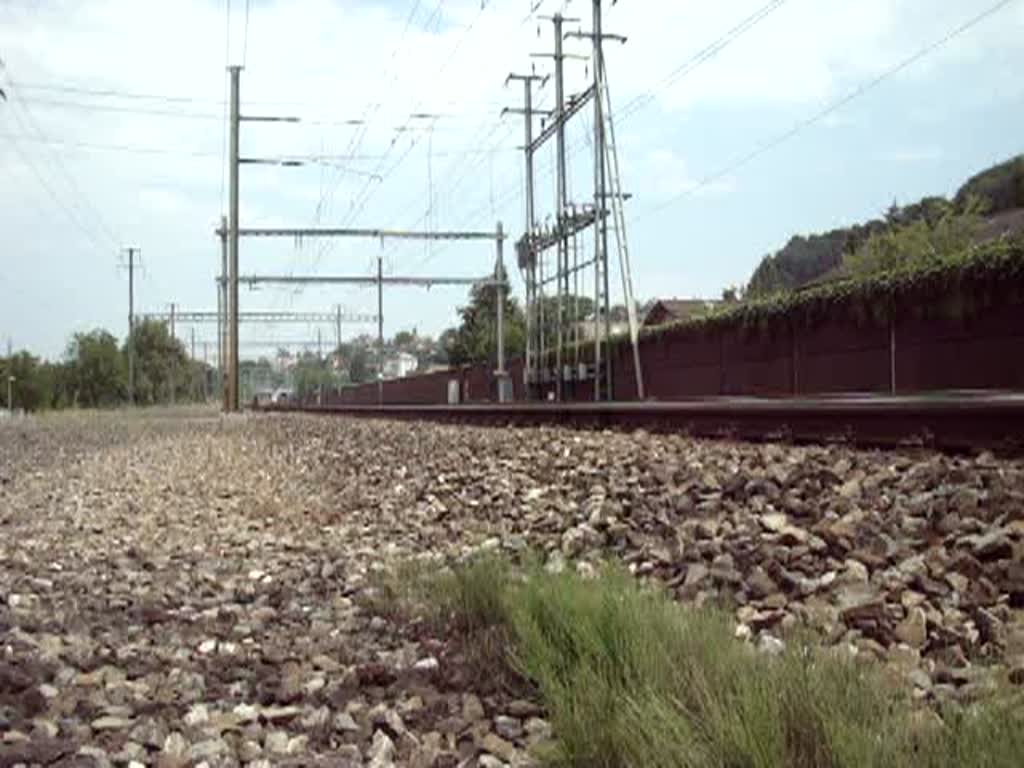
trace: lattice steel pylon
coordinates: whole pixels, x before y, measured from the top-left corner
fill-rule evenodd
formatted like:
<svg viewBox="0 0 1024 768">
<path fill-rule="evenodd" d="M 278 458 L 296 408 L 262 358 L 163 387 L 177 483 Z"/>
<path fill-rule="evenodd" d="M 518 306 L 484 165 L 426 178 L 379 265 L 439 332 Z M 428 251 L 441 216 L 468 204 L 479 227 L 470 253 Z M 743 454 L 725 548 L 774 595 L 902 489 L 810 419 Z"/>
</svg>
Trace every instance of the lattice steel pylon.
<svg viewBox="0 0 1024 768">
<path fill-rule="evenodd" d="M 612 353 L 611 292 L 609 282 L 609 227 L 614 234 L 633 355 L 637 394 L 642 398 L 645 393 L 638 348 L 639 332 L 626 227 L 622 183 L 603 50 L 605 40 L 626 41 L 623 37 L 602 31 L 602 0 L 593 0 L 593 31 L 562 32 L 563 24 L 569 20 L 554 14 L 555 54 L 537 54 L 554 58 L 556 102 L 549 121 L 533 139 L 531 117 L 539 111 L 530 109 L 529 95 L 526 110 L 509 110 L 526 114 L 527 126 L 526 162 L 527 218 L 525 233 L 518 243 L 519 261 L 527 286 L 528 343 L 525 376 L 528 391 L 532 397 L 561 399 L 578 396 L 577 384 L 592 381 L 594 400 L 612 400 L 615 396 Z M 565 127 L 592 99 L 594 108 L 593 205 L 569 202 L 565 153 Z M 556 196 L 553 224 L 540 228 L 533 215 L 533 153 L 552 138 L 557 139 Z M 565 97 L 563 61 L 580 56 L 562 51 L 563 38 L 590 39 L 593 45 L 593 83 L 581 93 Z M 580 318 L 578 284 L 586 282 L 592 272 L 594 307 L 592 322 Z M 593 258 L 579 260 L 578 235 L 594 226 Z M 584 344 L 593 341 L 593 356 L 585 366 Z M 554 282 L 553 304 L 547 297 L 545 287 Z M 557 253 L 553 270 L 548 262 L 548 250 Z M 584 327 L 593 329 L 593 340 L 585 339 Z"/>
<path fill-rule="evenodd" d="M 613 112 L 611 107 L 608 83 L 606 71 L 602 71 L 599 81 L 601 85 L 599 96 L 602 102 L 605 125 L 605 159 L 609 190 L 608 197 L 610 202 L 612 226 L 615 236 L 627 315 L 635 372 L 635 379 L 638 399 L 645 399 L 644 381 L 639 352 L 639 326 L 635 298 L 633 292 L 631 263 L 625 219 L 624 206 L 625 198 L 622 187 L 616 144 Z M 603 70 L 605 64 L 602 58 L 601 65 Z"/>
</svg>

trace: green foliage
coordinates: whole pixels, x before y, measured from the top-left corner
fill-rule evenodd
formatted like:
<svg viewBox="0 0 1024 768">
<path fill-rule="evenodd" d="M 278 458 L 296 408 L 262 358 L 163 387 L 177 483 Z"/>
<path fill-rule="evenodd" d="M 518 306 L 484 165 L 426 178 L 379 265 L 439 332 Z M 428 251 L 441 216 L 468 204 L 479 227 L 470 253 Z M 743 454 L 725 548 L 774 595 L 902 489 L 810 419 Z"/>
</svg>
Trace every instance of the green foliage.
<svg viewBox="0 0 1024 768">
<path fill-rule="evenodd" d="M 448 336 L 446 350 L 450 364 L 454 366 L 496 362 L 497 349 L 496 317 L 498 288 L 494 286 L 475 286 L 471 289 L 469 305 L 459 309 L 461 322 L 453 334 Z M 525 316 L 517 301 L 510 296 L 508 286 L 501 289 L 504 302 L 504 318 L 505 352 L 507 359 L 522 355 L 525 350 Z"/>
<path fill-rule="evenodd" d="M 848 320 L 852 317 L 862 317 L 874 322 L 881 322 L 892 316 L 912 313 L 922 316 L 939 313 L 947 317 L 951 311 L 960 317 L 969 317 L 1000 301 L 1024 301 L 1024 243 L 1020 240 L 990 242 L 975 248 L 968 254 L 958 254 L 922 267 L 905 265 L 891 271 L 832 281 L 803 290 L 733 305 L 724 305 L 707 317 L 643 330 L 644 337 L 683 332 L 710 333 L 728 329 L 759 331 L 810 326 L 828 320 Z M 952 295 L 964 299 L 951 308 L 948 301 Z"/>
<path fill-rule="evenodd" d="M 429 586 L 405 590 L 433 603 L 433 616 L 449 617 L 448 630 L 472 647 L 476 638 L 503 632 L 505 642 L 489 660 L 494 667 L 510 664 L 535 686 L 552 722 L 557 741 L 542 754 L 551 765 L 591 768 L 741 766 L 823 766 L 967 766 L 1014 765 L 1024 747 L 1024 715 L 1019 694 L 1007 694 L 983 705 L 945 712 L 941 721 L 930 710 L 915 708 L 903 692 L 885 683 L 877 665 L 819 645 L 808 636 L 793 634 L 777 657 L 761 653 L 733 638 L 731 618 L 719 609 L 682 607 L 657 587 L 642 584 L 620 568 L 608 567 L 589 580 L 571 572 L 553 574 L 533 566 L 519 579 L 501 559 L 483 559 L 456 567 L 452 573 L 421 568 L 418 579 Z"/>
<path fill-rule="evenodd" d="M 293 371 L 293 380 L 295 393 L 301 399 L 316 394 L 322 390 L 326 392 L 337 388 L 339 384 L 339 378 L 330 367 L 329 362 L 313 354 L 307 353 L 298 360 Z"/>
<path fill-rule="evenodd" d="M 369 352 L 367 348 L 363 346 L 354 347 L 349 357 L 349 378 L 352 383 L 361 383 L 369 381 L 372 377 L 369 364 Z"/>
<path fill-rule="evenodd" d="M 960 188 L 953 201 L 959 208 L 972 198 L 980 198 L 988 202 L 990 212 L 996 213 L 1015 208 L 1024 207 L 1024 154 L 990 168 L 972 177 Z"/>
<path fill-rule="evenodd" d="M 401 331 L 396 333 L 393 339 L 393 345 L 398 349 L 403 350 L 407 350 L 413 346 L 417 339 L 416 333 L 408 331 Z"/>
<path fill-rule="evenodd" d="M 966 201 L 963 210 L 944 200 L 933 199 L 924 204 L 920 213 L 902 219 L 904 211 L 898 211 L 893 217 L 893 225 L 873 235 L 853 253 L 846 256 L 843 262 L 843 272 L 860 277 L 878 273 L 903 269 L 919 269 L 966 259 L 980 227 L 984 205 L 980 199 L 972 198 Z"/>
<path fill-rule="evenodd" d="M 882 221 L 873 221 L 864 226 L 838 229 L 819 235 L 795 236 L 778 253 L 765 257 L 752 275 L 744 293 L 749 298 L 763 298 L 779 293 L 793 290 L 838 268 L 849 251 L 857 247 L 873 233 L 886 227 Z"/>
<path fill-rule="evenodd" d="M 182 343 L 172 337 L 166 324 L 155 320 L 145 320 L 135 326 L 133 337 L 135 350 L 135 401 L 137 405 L 150 405 L 170 402 L 173 389 L 175 401 L 185 400 L 194 394 L 194 381 L 188 356 Z M 128 354 L 127 342 L 123 353 Z"/>
<path fill-rule="evenodd" d="M 1024 206 L 1024 156 L 1020 156 L 975 175 L 963 185 L 951 202 L 942 197 L 932 196 L 904 206 L 892 205 L 882 219 L 874 219 L 862 224 L 835 229 L 824 233 L 793 237 L 780 251 L 764 257 L 747 284 L 746 297 L 760 299 L 791 291 L 837 272 L 849 254 L 860 251 L 868 241 L 884 236 L 892 230 L 923 221 L 933 228 L 938 219 L 949 215 L 950 211 L 967 214 L 995 213 Z M 939 247 L 938 253 L 949 252 Z"/>
<path fill-rule="evenodd" d="M 55 406 L 58 400 L 58 388 L 60 381 L 59 367 L 45 362 L 24 350 L 5 359 L 0 359 L 0 407 L 7 410 L 11 405 L 7 402 L 9 377 L 13 376 L 15 380 L 10 387 L 15 408 L 31 412 L 49 409 Z"/>
<path fill-rule="evenodd" d="M 125 362 L 114 336 L 105 330 L 97 329 L 91 332 L 74 334 L 65 354 L 70 365 L 69 380 L 73 404 L 80 407 L 99 408 L 112 407 L 123 403 L 126 394 L 127 376 Z"/>
</svg>

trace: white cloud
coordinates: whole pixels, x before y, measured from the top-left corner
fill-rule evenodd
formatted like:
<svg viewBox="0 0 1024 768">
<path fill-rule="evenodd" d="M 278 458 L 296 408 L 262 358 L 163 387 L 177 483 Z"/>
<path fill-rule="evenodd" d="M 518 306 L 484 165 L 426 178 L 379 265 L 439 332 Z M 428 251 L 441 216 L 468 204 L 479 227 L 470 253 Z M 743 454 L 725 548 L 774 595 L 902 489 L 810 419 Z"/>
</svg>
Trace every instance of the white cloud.
<svg viewBox="0 0 1024 768">
<path fill-rule="evenodd" d="M 242 98 L 249 114 L 302 114 L 306 124 L 244 125 L 243 154 L 258 156 L 345 154 L 358 128 L 309 123 L 372 116 L 357 158 L 348 163 L 361 173 L 393 171 L 383 183 L 315 167 L 298 170 L 243 168 L 243 217 L 250 223 L 302 224 L 312 222 L 324 178 L 331 195 L 323 221 L 345 221 L 365 190 L 370 195 L 357 220 L 364 225 L 413 225 L 427 208 L 428 142 L 422 132 L 396 136 L 395 127 L 425 125 L 410 112 L 441 113 L 431 144 L 435 226 L 491 227 L 499 217 L 516 233 L 521 225 L 521 121 L 513 116 L 499 123 L 500 106 L 520 104 L 521 87 L 501 88 L 508 71 L 547 70 L 549 63 L 529 56 L 551 48 L 547 22 L 522 24 L 526 2 L 447 0 L 438 31 L 422 29 L 435 3 L 423 3 L 417 20 L 402 39 L 409 3 L 265 0 L 252 4 Z M 0 5 L 0 49 L 14 82 L 61 84 L 124 91 L 190 96 L 196 103 L 120 99 L 14 88 L 12 101 L 24 98 L 44 135 L 67 143 L 122 144 L 207 154 L 201 157 L 85 152 L 19 140 L 66 203 L 81 208 L 59 168 L 63 163 L 118 237 L 144 247 L 156 275 L 146 290 L 152 301 L 209 304 L 218 248 L 211 232 L 220 215 L 222 127 L 220 121 L 65 109 L 38 103 L 49 100 L 219 115 L 224 83 L 224 5 L 210 0 L 147 2 L 136 0 L 10 0 Z M 927 0 L 790 0 L 757 27 L 657 97 L 651 106 L 623 122 L 619 138 L 627 186 L 649 202 L 693 189 L 692 146 L 684 146 L 675 132 L 696 108 L 804 110 L 870 77 L 986 5 L 982 0 L 942 4 Z M 658 83 L 679 64 L 764 4 L 764 0 L 677 1 L 608 5 L 607 29 L 629 35 L 629 44 L 608 51 L 615 104 L 624 105 Z M 50 218 L 54 270 L 66 261 L 88 259 L 102 264 L 94 321 L 122 325 L 120 277 L 108 269 L 115 256 L 91 249 L 18 161 L 11 142 L 0 142 L 0 164 L 17 171 L 17 183 L 0 186 L 0 223 L 12 242 L 33 242 L 42 206 Z M 976 61 L 992 50 L 1012 51 L 1024 23 L 1020 8 L 924 61 L 907 76 L 927 79 L 944 62 Z M 452 245 L 422 267 L 457 273 L 477 271 L 489 255 Z M 49 350 L 63 346 L 65 319 L 58 314 L 44 324 L 24 325 L 24 334 Z M 573 166 L 576 197 L 588 196 L 587 153 L 583 144 Z M 15 104 L 0 105 L 0 134 L 35 133 L 14 120 Z M 337 243 L 331 254 L 358 254 L 359 269 L 375 243 Z M 231 30 L 233 61 L 241 59 L 242 15 L 237 2 Z M 584 62 L 568 64 L 570 93 L 586 87 Z M 728 179 L 701 189 L 699 195 L 724 196 L 736 186 Z M 261 269 L 288 262 L 267 246 Z M 453 312 L 420 321 L 432 331 L 451 319 Z M 399 263 L 410 270 L 423 260 L 417 251 Z M 0 324 L 9 320 L 3 313 L 5 286 L 0 286 Z M 550 176 L 543 176 L 542 195 L 550 198 Z M 569 134 L 579 138 L 589 114 Z M 491 155 L 480 152 L 494 145 L 507 150 Z M 574 52 L 588 49 L 579 40 L 568 45 Z M 397 166 L 417 134 L 417 147 Z M 584 2 L 569 9 L 588 17 Z M 539 99 L 550 106 L 550 83 Z M 541 12 L 554 10 L 555 0 L 546 0 Z M 382 168 L 378 157 L 391 151 Z"/>
</svg>

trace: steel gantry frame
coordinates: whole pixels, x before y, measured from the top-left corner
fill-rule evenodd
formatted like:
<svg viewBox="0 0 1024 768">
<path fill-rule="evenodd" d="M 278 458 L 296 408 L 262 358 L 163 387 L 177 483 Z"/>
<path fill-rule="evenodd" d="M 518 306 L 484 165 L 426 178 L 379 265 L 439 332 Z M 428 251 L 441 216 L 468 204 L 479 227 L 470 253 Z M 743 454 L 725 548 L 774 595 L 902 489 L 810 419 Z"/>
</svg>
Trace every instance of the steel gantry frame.
<svg viewBox="0 0 1024 768">
<path fill-rule="evenodd" d="M 252 287 L 269 284 L 288 285 L 339 285 L 376 286 L 378 302 L 378 337 L 377 341 L 378 383 L 378 402 L 383 405 L 383 365 L 384 347 L 383 324 L 383 290 L 385 286 L 409 286 L 427 288 L 438 286 L 494 287 L 498 294 L 496 304 L 496 325 L 497 347 L 495 376 L 498 383 L 498 401 L 503 402 L 510 400 L 512 395 L 506 364 L 505 348 L 504 307 L 508 284 L 503 261 L 504 229 L 499 221 L 495 232 L 419 232 L 399 230 L 300 229 L 249 230 L 268 237 L 348 237 L 381 238 L 382 242 L 389 237 L 414 240 L 471 240 L 494 239 L 496 246 L 496 258 L 493 276 L 484 278 L 449 276 L 384 276 L 383 271 L 383 254 L 377 254 L 377 275 L 316 276 L 254 275 L 238 276 L 235 281 Z"/>
<path fill-rule="evenodd" d="M 636 390 L 641 399 L 645 394 L 638 348 L 638 327 L 623 206 L 626 196 L 622 191 L 603 48 L 605 40 L 625 42 L 625 37 L 603 32 L 602 0 L 593 0 L 593 31 L 564 32 L 564 23 L 579 21 L 556 14 L 549 18 L 553 25 L 555 52 L 534 55 L 554 58 L 555 107 L 540 133 L 534 137 L 533 120 L 543 113 L 532 108 L 531 84 L 538 78 L 513 75 L 509 79 L 525 80 L 526 90 L 524 108 L 506 111 L 524 115 L 526 126 L 525 156 L 526 218 L 524 235 L 517 243 L 517 261 L 526 281 L 528 336 L 525 375 L 527 388 L 533 397 L 540 395 L 552 379 L 557 400 L 567 397 L 567 389 L 588 376 L 581 363 L 580 323 L 577 291 L 570 292 L 570 281 L 577 283 L 591 267 L 594 281 L 594 362 L 592 373 L 595 400 L 613 400 L 615 391 L 610 342 L 612 329 L 609 275 L 609 224 L 614 231 L 632 344 Z M 568 201 L 565 132 L 567 123 L 592 101 L 594 105 L 594 194 L 592 206 Z M 534 208 L 534 155 L 553 137 L 556 142 L 556 175 L 555 224 L 549 228 L 539 227 Z M 593 47 L 593 82 L 582 93 L 567 97 L 564 90 L 564 61 L 578 56 L 565 53 L 562 42 L 568 38 L 590 39 Z M 554 371 L 547 346 L 551 321 L 545 309 L 545 285 L 556 283 L 554 317 Z M 594 230 L 594 257 L 580 262 L 577 237 L 592 226 Z M 548 251 L 555 250 L 554 273 L 546 276 Z M 571 347 L 574 364 L 570 366 L 565 353 Z"/>
<path fill-rule="evenodd" d="M 339 347 L 342 342 L 342 324 L 363 324 L 376 323 L 378 319 L 376 314 L 350 312 L 339 305 L 332 310 L 319 312 L 275 311 L 260 310 L 238 313 L 239 324 L 258 324 L 271 325 L 284 324 L 331 325 L 335 328 L 336 343 Z M 185 325 L 196 325 L 217 324 L 216 366 L 219 379 L 223 386 L 227 360 L 224 349 L 225 334 L 224 330 L 226 326 L 223 316 L 223 308 L 219 300 L 217 311 L 206 310 L 192 311 L 175 309 L 175 312 L 151 312 L 137 315 L 138 319 L 169 323 L 174 322 Z M 218 299 L 223 298 L 226 282 L 223 278 L 218 278 Z"/>
<path fill-rule="evenodd" d="M 240 125 L 242 121 L 297 122 L 298 118 L 241 116 L 240 111 L 240 66 L 229 66 L 230 91 L 229 170 L 229 206 L 227 219 L 223 218 L 217 232 L 222 244 L 222 265 L 218 303 L 223 310 L 227 369 L 224 411 L 239 411 L 239 283 L 244 282 L 250 285 L 272 282 L 298 284 L 351 284 L 376 285 L 378 289 L 378 361 L 383 368 L 383 289 L 384 285 L 484 285 L 494 286 L 497 292 L 497 364 L 495 374 L 498 381 L 498 400 L 503 402 L 511 397 L 511 389 L 505 362 L 504 335 L 504 307 L 508 286 L 503 260 L 504 232 L 502 224 L 498 223 L 495 231 L 418 231 L 372 228 L 241 228 L 239 220 L 239 168 L 242 163 L 260 163 L 259 158 L 240 158 Z M 439 241 L 495 241 L 496 257 L 493 278 L 414 277 L 402 278 L 384 277 L 382 254 L 377 257 L 377 276 L 311 277 L 239 276 L 239 242 L 241 237 L 270 238 L 293 238 L 298 242 L 308 238 L 363 238 L 383 241 L 389 239 Z M 383 383 L 379 380 L 379 399 L 383 399 Z"/>
</svg>

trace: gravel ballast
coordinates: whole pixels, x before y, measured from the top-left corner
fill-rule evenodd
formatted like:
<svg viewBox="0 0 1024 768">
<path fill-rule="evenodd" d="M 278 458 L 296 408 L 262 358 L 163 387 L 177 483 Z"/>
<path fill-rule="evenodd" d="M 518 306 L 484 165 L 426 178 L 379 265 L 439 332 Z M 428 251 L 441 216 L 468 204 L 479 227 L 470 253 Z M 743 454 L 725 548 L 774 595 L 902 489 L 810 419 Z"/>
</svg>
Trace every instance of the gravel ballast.
<svg viewBox="0 0 1024 768">
<path fill-rule="evenodd" d="M 528 747 L 550 734 L 539 707 L 497 686 L 479 686 L 462 673 L 458 655 L 441 639 L 377 614 L 371 603 L 375 570 L 417 556 L 461 557 L 476 549 L 542 553 L 549 567 L 587 570 L 613 556 L 641 577 L 658 579 L 683 602 L 728 601 L 735 611 L 737 636 L 770 653 L 796 625 L 810 625 L 843 652 L 876 658 L 923 703 L 976 701 L 1000 685 L 1024 685 L 1024 464 L 1002 459 L 688 440 L 684 437 L 543 428 L 512 430 L 305 416 L 168 418 L 164 415 L 23 420 L 0 428 L 0 765 L 281 765 L 422 766 L 529 765 Z"/>
</svg>

